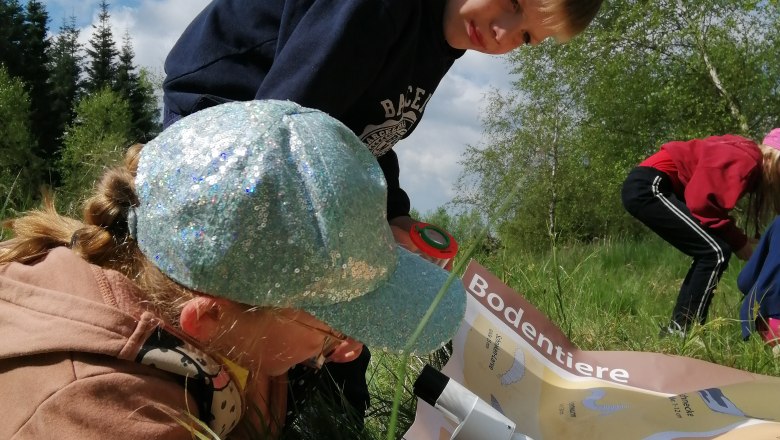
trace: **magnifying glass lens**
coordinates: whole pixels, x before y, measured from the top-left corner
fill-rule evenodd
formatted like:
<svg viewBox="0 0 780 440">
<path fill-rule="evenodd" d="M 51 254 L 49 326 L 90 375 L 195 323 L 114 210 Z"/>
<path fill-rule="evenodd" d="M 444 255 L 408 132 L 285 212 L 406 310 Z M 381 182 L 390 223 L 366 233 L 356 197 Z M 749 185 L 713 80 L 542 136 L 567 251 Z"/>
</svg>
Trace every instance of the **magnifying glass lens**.
<svg viewBox="0 0 780 440">
<path fill-rule="evenodd" d="M 427 239 L 443 247 L 445 247 L 448 243 L 447 238 L 440 232 L 434 229 L 430 228 L 425 228 L 422 232 Z"/>
</svg>

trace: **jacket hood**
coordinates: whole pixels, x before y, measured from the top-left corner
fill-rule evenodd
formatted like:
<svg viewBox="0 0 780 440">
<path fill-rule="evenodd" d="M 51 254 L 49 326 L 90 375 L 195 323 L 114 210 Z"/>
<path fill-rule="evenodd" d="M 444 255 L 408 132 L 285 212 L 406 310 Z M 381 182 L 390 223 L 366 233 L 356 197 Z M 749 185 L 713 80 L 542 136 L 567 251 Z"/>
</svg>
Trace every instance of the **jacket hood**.
<svg viewBox="0 0 780 440">
<path fill-rule="evenodd" d="M 35 264 L 9 263 L 0 267 L 0 370 L 7 368 L 11 375 L 0 375 L 0 400 L 7 405 L 0 408 L 10 421 L 8 426 L 0 426 L 0 437 L 9 438 L 6 434 L 38 429 L 48 432 L 50 421 L 65 417 L 62 408 L 71 406 L 74 400 L 84 399 L 84 405 L 105 412 L 106 424 L 116 427 L 129 420 L 133 432 L 161 432 L 180 428 L 170 417 L 148 416 L 149 424 L 138 422 L 142 408 L 168 405 L 176 410 L 192 409 L 215 432 L 224 438 L 239 421 L 243 413 L 242 391 L 247 372 L 236 365 L 234 369 L 182 339 L 150 311 L 139 305 L 140 292 L 130 280 L 119 273 L 89 264 L 67 248 L 56 248 Z M 95 438 L 96 431 L 82 431 L 80 424 L 68 419 L 64 424 L 73 434 L 62 438 Z M 16 402 L 18 392 L 8 391 L 9 385 L 16 389 L 35 387 L 31 398 Z M 105 396 L 106 388 L 126 391 L 133 396 Z M 143 434 L 129 438 L 171 438 L 175 437 Z"/>
<path fill-rule="evenodd" d="M 130 337 L 139 324 L 137 317 L 142 313 L 129 299 L 137 295 L 137 290 L 127 278 L 116 272 L 99 268 L 86 262 L 67 248 L 55 248 L 44 258 L 36 263 L 28 265 L 13 263 L 0 266 L 0 332 L 3 336 L 0 346 L 0 359 L 4 359 L 28 355 L 65 351 L 76 351 L 109 355 L 121 358 Z"/>
</svg>

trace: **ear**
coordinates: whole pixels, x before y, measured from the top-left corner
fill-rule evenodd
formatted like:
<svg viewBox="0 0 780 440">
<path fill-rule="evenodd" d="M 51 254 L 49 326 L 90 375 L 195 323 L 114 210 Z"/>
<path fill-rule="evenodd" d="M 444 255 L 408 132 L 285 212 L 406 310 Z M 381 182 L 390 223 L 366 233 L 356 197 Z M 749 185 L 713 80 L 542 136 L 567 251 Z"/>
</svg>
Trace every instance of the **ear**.
<svg viewBox="0 0 780 440">
<path fill-rule="evenodd" d="M 220 303 L 217 299 L 206 296 L 198 296 L 186 302 L 182 309 L 180 316 L 180 324 L 183 331 L 190 336 L 201 342 L 210 342 L 218 330 L 221 311 Z"/>
</svg>

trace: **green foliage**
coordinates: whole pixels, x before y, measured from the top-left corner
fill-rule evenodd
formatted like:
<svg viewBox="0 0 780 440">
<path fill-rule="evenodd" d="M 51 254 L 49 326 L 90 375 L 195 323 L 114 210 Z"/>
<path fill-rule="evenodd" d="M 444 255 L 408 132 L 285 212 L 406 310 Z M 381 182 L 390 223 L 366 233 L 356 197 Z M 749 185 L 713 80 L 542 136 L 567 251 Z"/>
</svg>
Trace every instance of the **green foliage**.
<svg viewBox="0 0 780 440">
<path fill-rule="evenodd" d="M 580 39 L 572 50 L 572 59 L 586 61 L 582 56 L 597 55 L 599 61 L 587 65 L 596 71 L 587 78 L 589 88 L 596 91 L 595 97 L 586 101 L 594 116 L 603 116 L 593 122 L 606 122 L 599 130 L 631 133 L 638 127 L 645 133 L 644 149 L 654 148 L 660 141 L 729 132 L 752 136 L 762 135 L 773 123 L 767 120 L 767 109 L 777 104 L 778 94 L 776 88 L 777 62 L 772 55 L 777 45 L 777 21 L 780 17 L 777 8 L 764 3 L 759 6 L 753 1 L 679 2 L 665 1 L 652 3 L 623 1 L 607 5 L 607 18 L 585 38 Z M 616 99 L 620 103 L 616 108 L 610 108 Z M 747 131 L 742 125 L 743 120 L 749 122 Z"/>
<path fill-rule="evenodd" d="M 29 119 L 30 113 L 27 94 L 20 80 L 10 77 L 5 69 L 0 66 L 0 131 L 0 218 L 7 216 L 13 211 L 26 209 L 35 197 L 33 192 L 37 190 L 39 183 L 40 161 L 33 153 L 35 143 L 31 132 Z"/>
<path fill-rule="evenodd" d="M 131 114 L 127 103 L 116 93 L 107 88 L 83 99 L 79 104 L 76 111 L 76 119 L 66 132 L 62 154 L 59 164 L 63 179 L 61 193 L 65 196 L 58 199 L 65 204 L 66 210 L 71 210 L 89 192 L 104 169 L 120 163 L 128 145 L 131 128 Z"/>
</svg>

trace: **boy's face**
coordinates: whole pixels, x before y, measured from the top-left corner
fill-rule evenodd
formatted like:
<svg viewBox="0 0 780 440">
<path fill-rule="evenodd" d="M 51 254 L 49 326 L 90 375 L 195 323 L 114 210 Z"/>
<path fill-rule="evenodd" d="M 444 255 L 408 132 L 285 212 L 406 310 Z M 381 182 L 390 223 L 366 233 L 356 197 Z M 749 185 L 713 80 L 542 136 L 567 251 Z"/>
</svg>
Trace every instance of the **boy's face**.
<svg viewBox="0 0 780 440">
<path fill-rule="evenodd" d="M 447 0 L 444 15 L 444 32 L 446 40 L 450 46 L 457 49 L 474 50 L 489 54 L 501 54 L 506 53 L 524 44 L 537 44 L 555 33 L 545 25 L 544 20 L 548 16 L 540 11 L 541 0 Z"/>
</svg>

